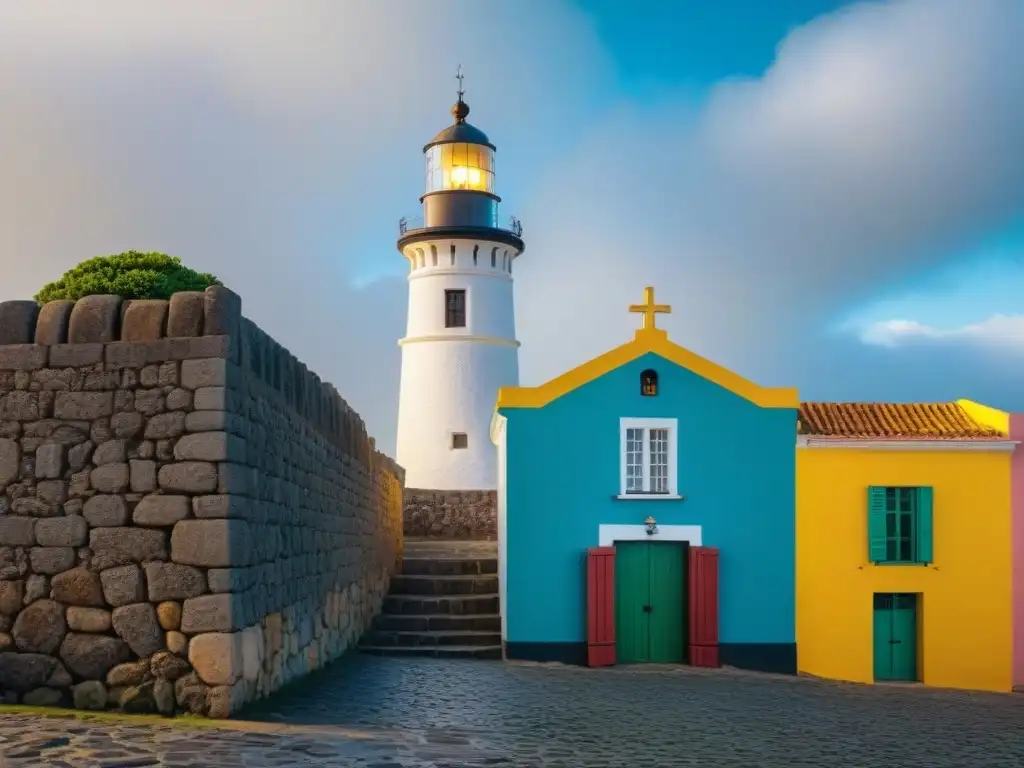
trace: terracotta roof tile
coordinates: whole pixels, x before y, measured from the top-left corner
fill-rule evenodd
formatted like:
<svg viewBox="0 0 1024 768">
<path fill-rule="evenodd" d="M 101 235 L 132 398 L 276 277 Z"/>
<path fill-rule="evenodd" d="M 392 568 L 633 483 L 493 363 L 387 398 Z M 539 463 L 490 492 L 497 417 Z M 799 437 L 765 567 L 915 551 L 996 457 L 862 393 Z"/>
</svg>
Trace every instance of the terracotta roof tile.
<svg viewBox="0 0 1024 768">
<path fill-rule="evenodd" d="M 1005 439 L 1006 435 L 998 430 L 981 424 L 970 417 L 965 409 L 955 403 L 845 403 L 807 402 L 799 406 L 798 431 L 801 435 L 828 437 L 902 439 Z"/>
</svg>

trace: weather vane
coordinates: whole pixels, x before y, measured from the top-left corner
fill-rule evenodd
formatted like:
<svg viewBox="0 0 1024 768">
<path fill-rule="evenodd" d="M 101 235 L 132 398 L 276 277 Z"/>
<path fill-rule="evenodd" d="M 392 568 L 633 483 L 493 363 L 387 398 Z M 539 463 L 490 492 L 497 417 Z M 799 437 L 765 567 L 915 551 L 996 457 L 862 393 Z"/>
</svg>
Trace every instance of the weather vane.
<svg viewBox="0 0 1024 768">
<path fill-rule="evenodd" d="M 458 87 L 458 101 L 461 102 L 463 101 L 464 92 L 463 87 L 463 81 L 464 77 L 461 64 L 459 64 L 457 69 L 457 73 L 456 78 L 459 84 Z"/>
</svg>

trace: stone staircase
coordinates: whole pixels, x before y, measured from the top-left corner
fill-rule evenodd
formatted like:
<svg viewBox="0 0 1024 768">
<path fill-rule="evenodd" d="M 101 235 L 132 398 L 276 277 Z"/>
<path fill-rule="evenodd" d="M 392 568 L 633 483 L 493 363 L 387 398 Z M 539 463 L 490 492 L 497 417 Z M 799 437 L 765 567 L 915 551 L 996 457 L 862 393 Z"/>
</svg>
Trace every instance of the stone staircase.
<svg viewBox="0 0 1024 768">
<path fill-rule="evenodd" d="M 502 659 L 497 559 L 493 542 L 424 542 L 408 541 L 401 574 L 393 577 L 390 593 L 385 599 L 382 612 L 360 645 L 362 652 L 380 655 L 451 657 L 487 659 Z"/>
</svg>

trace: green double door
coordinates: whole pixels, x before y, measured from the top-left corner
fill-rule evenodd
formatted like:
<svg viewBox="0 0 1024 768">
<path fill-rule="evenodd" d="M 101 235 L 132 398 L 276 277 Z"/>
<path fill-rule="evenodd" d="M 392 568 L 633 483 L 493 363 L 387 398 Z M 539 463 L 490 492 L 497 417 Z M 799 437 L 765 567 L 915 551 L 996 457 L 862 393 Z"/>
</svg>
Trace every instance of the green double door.
<svg viewBox="0 0 1024 768">
<path fill-rule="evenodd" d="M 917 595 L 902 593 L 875 593 L 873 611 L 874 631 L 873 649 L 874 657 L 874 676 L 876 681 L 891 681 L 912 682 L 918 680 L 917 663 Z"/>
<path fill-rule="evenodd" d="M 616 660 L 620 663 L 670 663 L 683 661 L 685 637 L 685 580 L 683 547 L 677 543 L 631 542 L 616 542 L 615 586 L 616 638 Z"/>
</svg>

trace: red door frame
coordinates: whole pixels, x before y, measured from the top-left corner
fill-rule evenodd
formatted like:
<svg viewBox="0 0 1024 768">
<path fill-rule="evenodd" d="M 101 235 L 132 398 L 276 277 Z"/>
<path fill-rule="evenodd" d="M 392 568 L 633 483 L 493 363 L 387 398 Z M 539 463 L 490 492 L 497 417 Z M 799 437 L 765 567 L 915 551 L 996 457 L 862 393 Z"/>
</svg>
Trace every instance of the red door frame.
<svg viewBox="0 0 1024 768">
<path fill-rule="evenodd" d="M 689 547 L 688 572 L 688 656 L 690 665 L 700 667 L 720 667 L 718 643 L 718 586 L 719 552 L 717 548 L 705 547 Z M 615 665 L 615 546 L 588 548 L 586 557 L 587 583 L 587 663 L 592 667 Z"/>
</svg>

